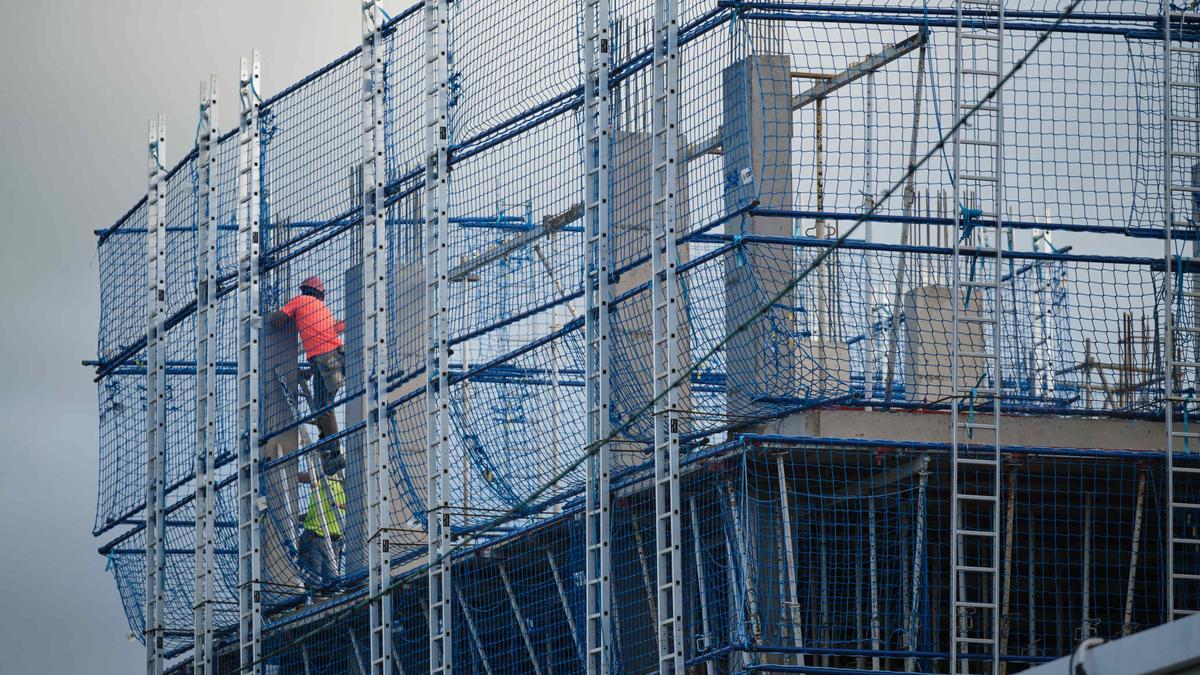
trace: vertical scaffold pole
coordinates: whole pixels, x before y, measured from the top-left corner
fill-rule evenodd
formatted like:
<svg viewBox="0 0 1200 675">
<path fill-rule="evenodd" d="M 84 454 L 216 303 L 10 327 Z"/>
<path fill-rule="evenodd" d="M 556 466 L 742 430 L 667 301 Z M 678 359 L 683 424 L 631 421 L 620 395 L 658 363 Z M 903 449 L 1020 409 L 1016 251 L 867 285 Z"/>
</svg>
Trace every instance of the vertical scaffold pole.
<svg viewBox="0 0 1200 675">
<path fill-rule="evenodd" d="M 683 611 L 680 472 L 680 348 L 677 211 L 679 138 L 679 85 L 678 0 L 656 0 L 654 16 L 654 52 L 651 237 L 653 320 L 655 516 L 658 622 L 658 672 L 683 675 L 685 663 Z"/>
<path fill-rule="evenodd" d="M 1000 358 L 1002 341 L 1002 251 L 1004 204 L 1004 121 L 1003 92 L 988 98 L 1004 76 L 1004 0 L 958 0 L 956 7 L 954 92 L 955 117 L 960 120 L 975 108 L 975 116 L 961 127 L 953 139 L 953 164 L 955 236 L 952 270 L 952 453 L 950 639 L 951 673 L 969 672 L 968 663 L 981 663 L 993 675 L 1000 673 L 1000 512 L 1002 463 L 1000 449 L 1002 379 Z M 971 21 L 964 22 L 964 5 L 970 4 Z"/>
<path fill-rule="evenodd" d="M 238 183 L 237 226 L 238 283 L 237 290 L 238 332 L 238 383 L 237 392 L 239 446 L 238 457 L 239 661 L 242 673 L 261 674 L 261 631 L 262 627 L 261 568 L 260 458 L 260 338 L 261 324 L 259 255 L 260 251 L 260 203 L 261 187 L 259 115 L 260 53 L 255 49 L 250 62 L 242 58 L 239 85 L 240 113 L 238 141 L 237 179 Z"/>
<path fill-rule="evenodd" d="M 217 298 L 218 168 L 218 94 L 217 79 L 214 75 L 200 87 L 200 135 L 198 141 L 198 199 L 196 249 L 197 291 L 196 336 L 196 363 L 197 367 L 196 444 L 194 633 L 193 671 L 197 675 L 213 675 L 215 660 L 213 649 L 213 604 L 215 600 L 215 475 L 217 402 L 216 395 L 217 326 L 218 322 Z"/>
<path fill-rule="evenodd" d="M 392 619 L 390 586 L 390 485 L 387 400 L 388 331 L 387 252 L 385 190 L 386 174 L 383 131 L 384 119 L 384 74 L 381 12 L 375 0 L 362 0 L 363 140 L 362 203 L 362 276 L 364 327 L 362 364 L 366 389 L 366 478 L 368 498 L 368 550 L 370 609 L 370 655 L 372 675 L 392 675 Z"/>
<path fill-rule="evenodd" d="M 148 295 L 147 300 L 146 385 L 147 409 L 146 501 L 145 628 L 146 666 L 148 675 L 161 675 L 164 665 L 165 540 L 166 428 L 166 381 L 165 358 L 166 281 L 165 264 L 166 234 L 166 171 L 161 163 L 165 144 L 165 115 L 160 114 L 149 122 L 148 141 L 147 250 Z"/>
<path fill-rule="evenodd" d="M 1195 274 L 1200 258 L 1195 241 L 1189 254 L 1184 252 L 1186 241 L 1176 242 L 1173 235 L 1178 228 L 1195 235 L 1197 225 L 1188 207 L 1195 211 L 1200 195 L 1196 180 L 1200 170 L 1200 145 L 1197 141 L 1200 117 L 1197 95 L 1200 85 L 1197 61 L 1200 14 L 1193 9 L 1179 9 L 1175 3 L 1164 0 L 1163 105 L 1164 154 L 1163 184 L 1165 205 L 1164 239 L 1165 259 L 1164 292 L 1166 312 L 1164 394 L 1167 444 L 1166 461 L 1166 601 L 1168 621 L 1200 612 L 1200 539 L 1193 524 L 1200 520 L 1200 455 L 1197 450 L 1200 434 L 1187 428 L 1188 414 L 1196 412 L 1196 387 L 1200 379 L 1200 326 L 1197 322 L 1197 305 L 1200 301 Z M 1175 419 L 1182 412 L 1183 428 L 1176 428 Z"/>
<path fill-rule="evenodd" d="M 448 0 L 426 0 L 424 9 L 426 35 L 425 78 L 426 94 L 425 117 L 426 126 L 425 221 L 426 328 L 427 502 L 429 625 L 429 665 L 431 673 L 453 673 L 452 584 L 449 442 L 449 399 L 448 224 L 449 195 L 448 172 L 449 137 L 448 100 Z"/>
<path fill-rule="evenodd" d="M 586 440 L 591 454 L 588 459 L 585 494 L 586 530 L 585 578 L 586 588 L 586 672 L 590 675 L 612 673 L 613 643 L 611 573 L 611 444 L 606 441 L 612 430 L 610 414 L 610 373 L 611 245 L 609 239 L 611 223 L 610 187 L 611 117 L 610 77 L 612 68 L 611 41 L 612 14 L 610 0 L 587 0 L 585 5 L 584 86 L 585 249 L 584 254 L 586 356 L 585 367 L 587 416 L 586 421 Z"/>
</svg>

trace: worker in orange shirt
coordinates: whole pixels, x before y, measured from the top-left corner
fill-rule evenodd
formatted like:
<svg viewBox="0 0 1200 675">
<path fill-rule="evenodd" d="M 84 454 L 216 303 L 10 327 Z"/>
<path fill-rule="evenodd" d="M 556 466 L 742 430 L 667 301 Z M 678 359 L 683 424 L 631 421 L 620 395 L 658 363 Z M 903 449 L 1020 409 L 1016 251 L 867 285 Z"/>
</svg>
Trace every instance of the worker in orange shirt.
<svg viewBox="0 0 1200 675">
<path fill-rule="evenodd" d="M 341 334 L 345 329 L 344 322 L 336 319 L 325 302 L 325 290 L 322 280 L 317 276 L 311 276 L 300 283 L 300 293 L 269 317 L 273 325 L 281 327 L 291 323 L 298 333 L 312 370 L 313 380 L 313 392 L 312 409 L 317 410 L 329 407 L 344 383 L 345 356 Z M 322 439 L 338 432 L 338 426 L 333 408 L 321 413 L 315 421 Z M 342 463 L 339 445 L 335 443 L 324 452 L 327 475 L 335 473 L 341 467 L 329 465 Z"/>
</svg>

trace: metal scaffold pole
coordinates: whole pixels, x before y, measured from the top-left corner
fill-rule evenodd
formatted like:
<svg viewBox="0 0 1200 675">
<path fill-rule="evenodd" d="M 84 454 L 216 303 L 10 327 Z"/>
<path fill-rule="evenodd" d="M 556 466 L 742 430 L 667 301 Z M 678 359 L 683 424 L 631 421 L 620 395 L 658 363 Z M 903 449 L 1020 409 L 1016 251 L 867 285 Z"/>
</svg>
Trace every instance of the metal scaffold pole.
<svg viewBox="0 0 1200 675">
<path fill-rule="evenodd" d="M 238 317 L 237 362 L 238 454 L 238 558 L 239 660 L 241 671 L 257 675 L 262 673 L 262 608 L 261 587 L 262 583 L 260 481 L 260 335 L 262 323 L 260 301 L 260 207 L 261 185 L 259 109 L 260 53 L 255 49 L 250 62 L 242 58 L 239 85 L 240 112 L 237 165 L 237 307 Z"/>
<path fill-rule="evenodd" d="M 583 268 L 586 307 L 585 314 L 586 349 L 585 360 L 586 399 L 586 443 L 595 452 L 588 458 L 585 493 L 586 541 L 585 569 L 586 607 L 586 670 L 589 675 L 607 674 L 613 671 L 611 560 L 611 444 L 603 441 L 611 434 L 610 402 L 611 246 L 610 162 L 612 143 L 610 80 L 612 67 L 611 44 L 612 9 L 609 0 L 588 0 L 585 6 L 584 79 L 585 246 Z"/>
<path fill-rule="evenodd" d="M 970 672 L 970 663 L 981 663 L 993 675 L 1000 674 L 999 634 L 1002 621 L 1000 599 L 1000 513 L 1002 461 L 1000 451 L 1002 379 L 1000 358 L 1002 342 L 1001 310 L 1003 271 L 1001 259 L 1004 209 L 1004 122 L 1003 93 L 996 90 L 1005 72 L 1004 0 L 959 0 L 956 4 L 954 90 L 955 117 L 959 120 L 975 111 L 953 138 L 953 176 L 955 195 L 955 237 L 952 268 L 952 416 L 950 628 L 950 673 Z M 964 13 L 986 15 L 986 23 L 964 21 Z"/>
<path fill-rule="evenodd" d="M 429 624 L 429 667 L 431 673 L 453 673 L 453 619 L 450 494 L 449 345 L 448 217 L 449 201 L 448 161 L 450 132 L 448 110 L 449 101 L 448 0 L 426 0 L 425 7 L 425 240 L 426 296 L 425 300 L 426 376 L 427 507 Z"/>
<path fill-rule="evenodd" d="M 1195 276 L 1200 257 L 1196 242 L 1186 252 L 1186 240 L 1174 241 L 1173 233 L 1180 230 L 1196 234 L 1195 212 L 1200 194 L 1200 141 L 1197 137 L 1200 124 L 1200 15 L 1195 9 L 1180 9 L 1175 3 L 1164 0 L 1163 101 L 1164 163 L 1163 173 L 1165 274 L 1164 295 L 1166 311 L 1164 392 L 1167 445 L 1165 486 L 1167 503 L 1166 524 L 1166 604 L 1168 621 L 1200 613 L 1200 535 L 1195 524 L 1200 520 L 1200 458 L 1196 448 L 1200 434 L 1188 429 L 1187 416 L 1196 412 L 1197 386 L 1200 381 L 1200 327 L 1197 323 L 1200 293 Z M 1184 422 L 1177 429 L 1176 416 L 1182 415 Z"/>
<path fill-rule="evenodd" d="M 198 141 L 197 231 L 195 248 L 197 277 L 196 350 L 197 377 L 196 382 L 196 443 L 194 631 L 193 672 L 197 675 L 214 674 L 213 629 L 215 593 L 215 472 L 217 427 L 216 372 L 219 345 L 217 339 L 218 255 L 217 251 L 218 219 L 218 94 L 217 79 L 214 75 L 200 87 L 200 135 Z"/>
<path fill-rule="evenodd" d="M 364 316 L 363 363 L 366 392 L 366 460 L 368 503 L 370 623 L 371 675 L 392 675 L 392 619 L 391 594 L 387 590 L 390 583 L 390 487 L 387 395 L 388 335 L 387 251 L 385 191 L 386 173 L 383 132 L 384 118 L 384 74 L 381 12 L 375 0 L 362 0 L 363 133 L 362 210 L 363 223 L 362 308 Z"/>
<path fill-rule="evenodd" d="M 658 672 L 682 675 L 685 665 L 685 646 L 683 612 L 680 471 L 680 392 L 681 360 L 678 233 L 679 125 L 679 0 L 656 0 L 654 16 L 653 83 L 651 246 L 652 267 L 654 403 L 654 442 L 656 561 Z"/>
<path fill-rule="evenodd" d="M 163 642 L 164 635 L 165 569 L 166 404 L 166 279 L 165 266 L 166 244 L 166 171 L 161 162 L 165 144 L 165 115 L 160 114 L 149 122 L 148 143 L 147 245 L 148 274 L 146 364 L 146 392 L 147 410 L 146 501 L 145 628 L 146 668 L 149 675 L 161 675 L 164 665 Z"/>
</svg>

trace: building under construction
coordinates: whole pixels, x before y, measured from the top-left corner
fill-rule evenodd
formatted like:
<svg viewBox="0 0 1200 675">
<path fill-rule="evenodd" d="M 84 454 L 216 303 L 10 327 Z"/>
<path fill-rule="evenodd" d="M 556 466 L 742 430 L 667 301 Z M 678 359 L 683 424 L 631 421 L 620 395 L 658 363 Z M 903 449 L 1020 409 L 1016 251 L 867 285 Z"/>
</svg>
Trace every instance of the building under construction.
<svg viewBox="0 0 1200 675">
<path fill-rule="evenodd" d="M 349 673 L 1014 673 L 1071 652 L 1082 639 L 1125 636 L 1200 610 L 1200 8 L 1155 0 L 847 0 L 843 3 L 734 0 L 427 0 L 405 9 L 362 0 L 363 44 L 295 84 L 269 87 L 270 55 L 242 60 L 237 101 L 219 100 L 216 78 L 201 85 L 197 119 L 150 122 L 146 196 L 97 237 L 102 311 L 96 360 L 101 458 L 95 530 L 150 673 Z M 294 315 L 278 313 L 299 295 L 327 306 L 344 359 L 332 372 Z"/>
</svg>

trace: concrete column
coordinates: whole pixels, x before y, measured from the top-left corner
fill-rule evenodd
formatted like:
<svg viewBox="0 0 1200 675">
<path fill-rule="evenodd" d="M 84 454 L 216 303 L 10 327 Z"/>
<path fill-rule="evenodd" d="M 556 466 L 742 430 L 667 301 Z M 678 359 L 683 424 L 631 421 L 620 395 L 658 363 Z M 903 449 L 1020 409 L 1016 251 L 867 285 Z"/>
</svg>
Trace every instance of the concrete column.
<svg viewBox="0 0 1200 675">
<path fill-rule="evenodd" d="M 284 545 L 294 545 L 291 536 L 297 521 L 303 518 L 297 480 L 297 462 L 288 462 L 263 471 L 263 479 L 268 488 L 264 491 L 270 512 L 263 514 L 261 538 L 263 579 L 275 585 L 298 586 L 302 585 Z M 297 334 L 291 325 L 277 327 L 264 320 L 261 332 L 262 370 L 260 374 L 263 430 L 270 431 L 291 422 L 294 417 L 283 386 L 295 391 L 299 378 L 297 365 L 299 351 Z M 298 450 L 298 430 L 292 429 L 264 438 L 263 463 Z"/>
<path fill-rule="evenodd" d="M 953 332 L 953 295 L 950 286 L 928 285 L 912 289 L 904 295 L 905 373 L 904 379 L 908 401 L 929 402 L 948 400 L 952 394 Z M 980 353 L 984 350 L 983 324 L 959 322 L 959 344 L 962 351 Z M 967 389 L 976 382 L 984 372 L 985 364 L 981 358 L 964 358 L 960 359 L 960 381 Z M 970 298 L 963 314 L 978 315 L 982 312 L 976 298 Z M 981 397 L 980 407 L 986 407 L 985 397 Z M 985 388 L 988 383 L 982 382 L 979 387 Z"/>
<path fill-rule="evenodd" d="M 652 265 L 649 259 L 652 210 L 652 152 L 651 137 L 649 133 L 615 130 L 613 136 L 612 192 L 613 212 L 612 217 L 613 267 L 618 270 L 641 258 L 645 261 L 622 273 L 612 288 L 614 298 L 651 281 Z M 612 370 L 614 411 L 627 416 L 642 408 L 653 398 L 653 339 L 652 292 L 648 289 L 615 306 L 612 334 L 613 340 Z M 688 209 L 685 162 L 680 160 L 679 165 L 681 190 L 677 196 L 679 234 L 688 230 Z M 691 365 L 689 321 L 685 315 L 680 317 L 681 335 L 681 364 L 684 369 Z M 653 422 L 652 412 L 647 410 L 633 426 L 631 436 L 652 437 Z M 644 457 L 621 453 L 613 457 L 616 465 L 641 463 Z M 680 408 L 690 409 L 690 383 L 685 383 L 680 398 Z M 680 264 L 686 263 L 689 257 L 686 244 L 679 246 Z M 686 417 L 680 420 L 686 432 L 688 421 Z M 682 302 L 680 311 L 686 311 L 687 302 Z M 686 147 L 686 140 L 680 139 L 679 147 Z"/>
<path fill-rule="evenodd" d="M 346 457 L 346 465 L 343 474 L 343 486 L 346 497 L 344 529 L 344 572 L 351 573 L 366 570 L 367 513 L 366 470 L 363 433 L 355 433 L 343 439 L 342 444 Z M 362 357 L 364 309 L 362 305 L 362 267 L 361 263 L 348 267 L 342 278 L 346 308 L 344 341 L 345 359 L 345 387 L 341 395 L 363 390 L 365 386 Z M 344 428 L 349 428 L 364 421 L 364 397 L 360 395 L 345 404 Z"/>
<path fill-rule="evenodd" d="M 792 128 L 789 55 L 765 54 L 747 57 L 725 68 L 723 75 L 723 119 L 721 128 L 727 211 L 738 210 L 757 200 L 761 209 L 793 209 L 791 162 Z M 748 329 L 733 337 L 726 346 L 727 408 L 730 415 L 743 415 L 754 411 L 758 402 L 795 396 L 797 355 L 784 336 L 773 331 L 770 319 L 783 322 L 781 329 L 792 332 L 796 324 L 794 291 L 783 298 L 770 317 L 760 318 Z M 743 324 L 762 303 L 778 294 L 794 275 L 794 247 L 748 243 L 726 258 L 725 290 L 726 328 L 730 333 Z M 792 219 L 788 217 L 744 216 L 727 224 L 726 231 L 741 234 L 792 237 Z"/>
</svg>

